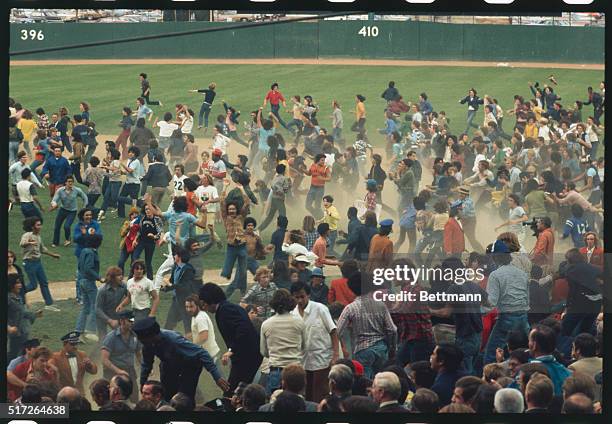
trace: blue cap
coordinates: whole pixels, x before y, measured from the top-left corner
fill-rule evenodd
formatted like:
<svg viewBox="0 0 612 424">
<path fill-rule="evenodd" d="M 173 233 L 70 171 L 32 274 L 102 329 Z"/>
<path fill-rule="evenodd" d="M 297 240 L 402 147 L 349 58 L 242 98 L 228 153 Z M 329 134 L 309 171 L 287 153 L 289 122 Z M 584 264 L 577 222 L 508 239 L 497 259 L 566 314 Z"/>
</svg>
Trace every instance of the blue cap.
<svg viewBox="0 0 612 424">
<path fill-rule="evenodd" d="M 379 225 L 382 227 L 392 227 L 394 222 L 393 221 L 392 219 L 385 219 L 381 221 L 380 220 Z"/>
<path fill-rule="evenodd" d="M 311 278 L 314 277 L 320 277 L 325 278 L 322 268 L 316 267 L 312 269 Z"/>
<path fill-rule="evenodd" d="M 76 331 L 73 331 L 63 336 L 60 340 L 65 343 L 67 343 L 76 344 L 81 343 L 80 338 L 80 332 Z"/>
<path fill-rule="evenodd" d="M 491 252 L 494 253 L 510 253 L 510 249 L 508 247 L 506 243 L 501 240 L 496 240 L 494 244 Z"/>
</svg>

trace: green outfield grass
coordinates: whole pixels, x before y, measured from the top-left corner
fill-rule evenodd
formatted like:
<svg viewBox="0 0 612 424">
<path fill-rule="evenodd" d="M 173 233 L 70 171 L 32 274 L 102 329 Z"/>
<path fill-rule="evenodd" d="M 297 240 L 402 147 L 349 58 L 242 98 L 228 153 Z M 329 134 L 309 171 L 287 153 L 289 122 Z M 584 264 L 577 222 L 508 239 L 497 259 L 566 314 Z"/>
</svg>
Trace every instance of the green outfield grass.
<svg viewBox="0 0 612 424">
<path fill-rule="evenodd" d="M 220 100 L 224 99 L 243 113 L 242 119 L 248 119 L 248 112 L 259 107 L 271 83 L 277 80 L 284 96 L 310 94 L 320 106 L 319 121 L 324 127 L 330 125 L 331 101 L 336 98 L 341 103 L 345 118 L 345 130 L 352 124 L 355 95 L 359 93 L 367 97 L 368 125 L 369 132 L 383 126 L 382 109 L 385 101 L 380 97 L 389 80 L 394 80 L 405 99 L 415 101 L 421 92 L 426 91 L 436 111 L 446 111 L 454 131 L 459 132 L 464 129 L 466 106 L 457 104 L 471 86 L 476 88 L 481 96 L 488 94 L 498 99 L 505 110 L 511 108 L 513 95 L 520 94 L 527 98 L 531 96 L 526 82 L 539 80 L 542 85 L 552 72 L 559 82 L 558 92 L 566 105 L 577 99 L 586 100 L 586 86 L 597 87 L 604 76 L 604 71 L 553 69 L 535 69 L 451 67 L 412 67 L 313 65 L 108 65 L 52 66 L 11 67 L 10 80 L 10 95 L 30 110 L 40 106 L 48 112 L 56 111 L 60 105 L 68 107 L 71 113 L 77 113 L 79 101 L 87 101 L 91 106 L 91 116 L 101 134 L 117 134 L 122 106 L 133 107 L 140 88 L 138 77 L 139 72 L 148 73 L 152 88 L 152 99 L 159 99 L 164 103 L 164 107 L 153 107 L 157 116 L 166 111 L 174 111 L 174 103 L 187 103 L 198 114 L 202 95 L 186 92 L 190 89 L 206 88 L 211 81 L 217 82 L 217 95 L 211 116 L 224 112 Z M 591 114 L 592 108 L 586 107 L 587 112 Z M 512 124 L 506 119 L 507 128 Z"/>
</svg>

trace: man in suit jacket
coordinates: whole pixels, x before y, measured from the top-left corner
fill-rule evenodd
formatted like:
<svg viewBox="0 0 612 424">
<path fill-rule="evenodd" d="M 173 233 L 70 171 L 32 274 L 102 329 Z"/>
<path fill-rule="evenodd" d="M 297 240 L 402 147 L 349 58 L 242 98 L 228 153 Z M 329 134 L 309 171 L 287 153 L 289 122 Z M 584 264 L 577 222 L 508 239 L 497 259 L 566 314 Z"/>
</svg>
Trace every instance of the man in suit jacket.
<svg viewBox="0 0 612 424">
<path fill-rule="evenodd" d="M 195 292 L 194 284 L 195 270 L 193 266 L 189 264 L 190 254 L 187 250 L 178 247 L 173 248 L 174 265 L 170 274 L 170 285 L 161 288 L 162 291 L 174 290 L 172 303 L 168 311 L 166 322 L 164 328 L 169 330 L 173 330 L 179 321 L 183 322 L 186 337 L 189 338 L 191 331 L 191 317 L 186 311 L 184 306 L 186 298 Z"/>
<path fill-rule="evenodd" d="M 203 310 L 215 314 L 216 321 L 219 331 L 223 338 L 228 349 L 222 356 L 221 361 L 224 366 L 231 360 L 232 366 L 228 380 L 231 388 L 224 395 L 230 397 L 239 382 L 251 383 L 262 361 L 262 357 L 259 348 L 259 337 L 244 308 L 227 300 L 224 292 L 219 286 L 213 283 L 207 283 L 201 287 L 199 291 L 200 305 Z"/>
<path fill-rule="evenodd" d="M 398 400 L 401 393 L 401 384 L 397 375 L 391 372 L 382 372 L 377 374 L 376 373 L 372 386 L 372 396 L 375 401 L 379 403 L 379 408 L 377 412 L 405 413 L 409 412 L 407 409 L 400 405 Z"/>
<path fill-rule="evenodd" d="M 49 362 L 57 368 L 61 387 L 70 386 L 77 388 L 81 393 L 85 393 L 83 383 L 83 379 L 85 372 L 94 375 L 98 372 L 96 364 L 90 360 L 86 353 L 77 349 L 77 345 L 81 343 L 79 332 L 74 331 L 67 334 L 60 339 L 63 343 L 63 348 L 58 352 L 53 353 Z"/>
</svg>

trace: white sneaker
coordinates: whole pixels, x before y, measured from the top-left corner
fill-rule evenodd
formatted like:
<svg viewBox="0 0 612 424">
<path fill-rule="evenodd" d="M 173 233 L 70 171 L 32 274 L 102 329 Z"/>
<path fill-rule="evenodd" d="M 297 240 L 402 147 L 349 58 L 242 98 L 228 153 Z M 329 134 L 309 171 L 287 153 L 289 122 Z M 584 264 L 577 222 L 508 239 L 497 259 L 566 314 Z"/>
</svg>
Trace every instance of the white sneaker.
<svg viewBox="0 0 612 424">
<path fill-rule="evenodd" d="M 99 221 L 101 221 L 105 219 L 105 214 L 104 210 L 100 210 L 98 214 L 97 219 Z"/>
<path fill-rule="evenodd" d="M 44 311 L 45 310 L 56 312 L 61 312 L 61 309 L 55 306 L 51 305 L 48 305 L 44 307 Z"/>
<path fill-rule="evenodd" d="M 85 333 L 84 336 L 85 339 L 96 342 L 100 340 L 99 339 L 97 335 L 92 333 Z"/>
</svg>

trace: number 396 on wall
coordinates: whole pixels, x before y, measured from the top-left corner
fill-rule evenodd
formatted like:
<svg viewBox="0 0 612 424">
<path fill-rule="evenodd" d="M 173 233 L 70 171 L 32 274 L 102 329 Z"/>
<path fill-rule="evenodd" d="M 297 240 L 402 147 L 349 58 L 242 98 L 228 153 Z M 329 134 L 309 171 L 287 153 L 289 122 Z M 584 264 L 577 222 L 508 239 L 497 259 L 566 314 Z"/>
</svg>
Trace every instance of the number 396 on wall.
<svg viewBox="0 0 612 424">
<path fill-rule="evenodd" d="M 379 34 L 379 28 L 376 26 L 364 26 L 358 31 L 358 35 L 360 35 L 364 37 L 377 37 Z"/>
<path fill-rule="evenodd" d="M 40 30 L 36 30 L 32 29 L 30 30 L 22 29 L 20 38 L 22 40 L 36 40 L 41 41 L 45 39 L 44 33 Z"/>
</svg>

